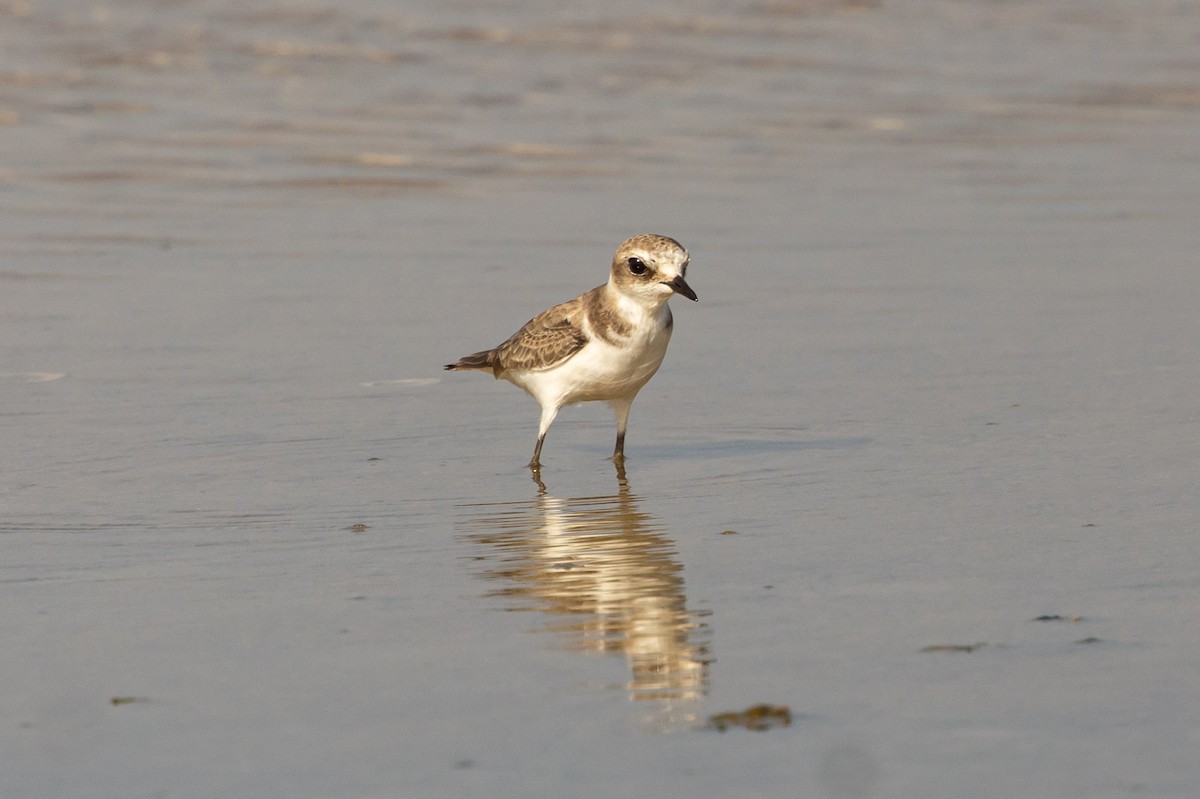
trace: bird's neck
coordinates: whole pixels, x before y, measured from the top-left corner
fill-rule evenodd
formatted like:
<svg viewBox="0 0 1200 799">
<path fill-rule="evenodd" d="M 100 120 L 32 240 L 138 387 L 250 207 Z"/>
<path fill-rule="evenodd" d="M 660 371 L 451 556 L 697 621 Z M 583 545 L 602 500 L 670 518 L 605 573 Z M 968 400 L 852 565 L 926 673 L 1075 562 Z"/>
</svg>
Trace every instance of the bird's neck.
<svg viewBox="0 0 1200 799">
<path fill-rule="evenodd" d="M 666 313 L 665 305 L 670 296 L 648 296 L 623 290 L 610 279 L 605 288 L 608 299 L 623 317 L 632 322 L 643 319 L 660 317 Z"/>
</svg>

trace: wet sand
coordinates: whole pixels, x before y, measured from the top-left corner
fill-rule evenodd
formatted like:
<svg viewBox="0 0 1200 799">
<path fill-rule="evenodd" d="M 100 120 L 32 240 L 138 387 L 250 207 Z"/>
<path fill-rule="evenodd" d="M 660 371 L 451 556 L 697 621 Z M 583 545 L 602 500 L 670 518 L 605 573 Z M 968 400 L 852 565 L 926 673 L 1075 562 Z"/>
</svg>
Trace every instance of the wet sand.
<svg viewBox="0 0 1200 799">
<path fill-rule="evenodd" d="M 520 7 L 362 2 L 291 9 L 230 3 L 0 3 L 0 445 L 10 462 L 0 486 L 1 796 L 338 796 L 1193 797 L 1197 788 L 1198 547 L 1200 226 L 1200 11 L 1185 3 L 1114 0 L 1054 8 L 1031 2 L 840 2 Z M 536 432 L 537 406 L 507 383 L 439 371 L 450 359 L 502 340 L 534 313 L 602 281 L 615 244 L 641 230 L 671 235 L 688 246 L 699 304 L 676 302 L 671 352 L 632 410 L 623 483 L 610 463 L 613 417 L 603 405 L 565 409 L 546 439 L 542 493 L 525 468 Z M 708 720 L 766 703 L 791 709 L 787 726 L 719 732 Z"/>
</svg>

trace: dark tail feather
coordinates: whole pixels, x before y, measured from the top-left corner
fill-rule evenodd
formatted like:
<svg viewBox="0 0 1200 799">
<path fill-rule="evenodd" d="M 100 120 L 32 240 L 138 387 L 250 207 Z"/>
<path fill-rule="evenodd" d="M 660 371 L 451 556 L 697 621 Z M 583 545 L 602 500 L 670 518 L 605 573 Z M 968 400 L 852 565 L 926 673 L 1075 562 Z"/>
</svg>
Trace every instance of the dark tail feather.
<svg viewBox="0 0 1200 799">
<path fill-rule="evenodd" d="M 495 373 L 497 370 L 496 349 L 473 353 L 460 358 L 457 362 L 445 365 L 444 370 L 489 370 Z"/>
</svg>

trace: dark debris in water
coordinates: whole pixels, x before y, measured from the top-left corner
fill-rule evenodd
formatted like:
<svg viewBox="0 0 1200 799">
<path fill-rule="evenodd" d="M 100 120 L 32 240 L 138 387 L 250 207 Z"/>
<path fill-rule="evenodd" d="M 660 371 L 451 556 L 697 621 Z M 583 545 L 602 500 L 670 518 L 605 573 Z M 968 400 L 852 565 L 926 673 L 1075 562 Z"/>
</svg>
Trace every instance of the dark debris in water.
<svg viewBox="0 0 1200 799">
<path fill-rule="evenodd" d="M 985 641 L 967 645 L 947 644 L 926 646 L 919 650 L 922 653 L 952 652 L 959 653 L 970 653 L 987 645 Z"/>
<path fill-rule="evenodd" d="M 753 731 L 765 731 L 773 728 L 790 726 L 792 718 L 790 707 L 783 705 L 758 704 L 742 711 L 732 711 L 720 713 L 710 716 L 706 727 L 723 732 L 733 727 L 741 727 Z"/>
<path fill-rule="evenodd" d="M 145 703 L 151 701 L 147 698 L 134 696 L 113 696 L 110 701 L 110 704 L 115 707 L 135 703 Z"/>
<path fill-rule="evenodd" d="M 1076 641 L 1073 643 L 1082 645 L 1099 643 L 1103 640 L 1094 636 L 1090 636 Z"/>
<path fill-rule="evenodd" d="M 1083 616 L 1065 616 L 1057 614 L 1053 614 L 1051 615 L 1042 615 L 1034 618 L 1033 621 L 1042 622 L 1056 622 L 1063 621 L 1077 623 L 1083 621 Z"/>
</svg>

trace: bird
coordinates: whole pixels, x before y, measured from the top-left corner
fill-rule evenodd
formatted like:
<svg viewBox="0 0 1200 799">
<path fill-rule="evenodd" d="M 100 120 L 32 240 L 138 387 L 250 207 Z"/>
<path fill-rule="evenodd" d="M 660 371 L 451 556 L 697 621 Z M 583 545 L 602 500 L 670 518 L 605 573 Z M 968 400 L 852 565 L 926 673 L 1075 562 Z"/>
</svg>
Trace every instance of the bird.
<svg viewBox="0 0 1200 799">
<path fill-rule="evenodd" d="M 612 460 L 622 468 L 627 424 L 633 399 L 660 367 L 673 331 L 673 316 L 667 303 L 676 293 L 696 302 L 698 298 L 685 279 L 690 260 L 687 250 L 671 237 L 653 234 L 638 234 L 624 241 L 615 252 L 607 282 L 533 317 L 516 333 L 496 347 L 467 355 L 443 368 L 452 371 L 484 370 L 525 390 L 541 406 L 538 435 L 529 468 L 537 474 L 546 433 L 563 406 L 600 400 L 609 403 L 615 411 L 617 434 Z"/>
</svg>

